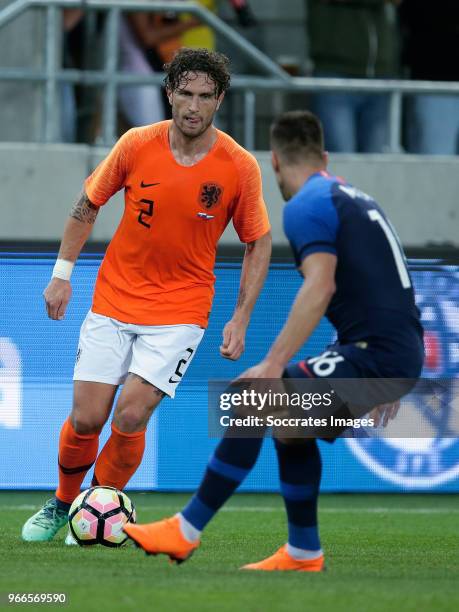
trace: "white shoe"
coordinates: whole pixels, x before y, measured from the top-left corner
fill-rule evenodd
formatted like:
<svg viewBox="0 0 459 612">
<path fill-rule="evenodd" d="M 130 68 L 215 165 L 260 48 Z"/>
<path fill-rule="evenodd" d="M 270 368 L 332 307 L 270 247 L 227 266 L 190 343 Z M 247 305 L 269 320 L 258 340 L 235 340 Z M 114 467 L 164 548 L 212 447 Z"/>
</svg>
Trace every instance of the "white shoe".
<svg viewBox="0 0 459 612">
<path fill-rule="evenodd" d="M 67 534 L 64 542 L 66 546 L 69 546 L 78 545 L 78 543 L 73 536 L 70 530 L 69 530 Z"/>
</svg>

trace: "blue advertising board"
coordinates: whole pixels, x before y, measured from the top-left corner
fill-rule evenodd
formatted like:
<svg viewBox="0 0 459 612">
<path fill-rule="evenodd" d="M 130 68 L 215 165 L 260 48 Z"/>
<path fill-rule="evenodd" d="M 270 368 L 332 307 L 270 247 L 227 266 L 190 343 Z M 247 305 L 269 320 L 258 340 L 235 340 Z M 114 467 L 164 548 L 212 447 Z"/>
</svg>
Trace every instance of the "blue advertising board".
<svg viewBox="0 0 459 612">
<path fill-rule="evenodd" d="M 1 463 L 0 488 L 55 488 L 57 480 L 57 450 L 59 430 L 70 410 L 72 399 L 72 375 L 80 326 L 89 307 L 100 257 L 83 255 L 75 269 L 72 279 L 73 295 L 65 320 L 57 322 L 47 319 L 42 294 L 50 276 L 54 258 L 41 255 L 16 256 L 4 254 L 0 259 L 0 459 Z M 146 452 L 142 465 L 130 483 L 132 489 L 186 491 L 195 489 L 217 440 L 209 439 L 207 427 L 207 380 L 212 379 L 230 379 L 262 358 L 286 317 L 301 280 L 291 265 L 272 265 L 264 290 L 256 306 L 248 334 L 245 355 L 236 363 L 223 360 L 219 354 L 223 326 L 231 316 L 238 290 L 240 266 L 236 264 L 216 264 L 216 295 L 209 327 L 198 351 L 174 400 L 164 400 L 149 426 Z M 443 439 L 440 434 L 431 438 L 370 440 L 357 438 L 342 439 L 332 445 L 321 444 L 324 467 L 322 491 L 382 492 L 407 490 L 459 492 L 459 456 L 457 439 Z M 459 268 L 430 261 L 411 262 L 411 269 L 426 332 L 426 358 L 425 377 L 459 377 Z M 248 491 L 277 491 L 277 468 L 271 440 L 266 440 L 258 464 L 241 489 Z M 307 355 L 319 354 L 333 338 L 333 330 L 324 320 L 300 354 Z M 109 433 L 107 426 L 101 438 L 101 446 Z"/>
</svg>

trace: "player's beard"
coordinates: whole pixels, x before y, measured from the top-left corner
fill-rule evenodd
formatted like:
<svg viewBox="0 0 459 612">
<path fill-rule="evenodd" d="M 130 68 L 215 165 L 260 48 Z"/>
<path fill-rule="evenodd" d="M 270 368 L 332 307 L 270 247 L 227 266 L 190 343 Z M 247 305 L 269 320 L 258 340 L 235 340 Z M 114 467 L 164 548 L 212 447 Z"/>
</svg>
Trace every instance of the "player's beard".
<svg viewBox="0 0 459 612">
<path fill-rule="evenodd" d="M 184 136 L 189 139 L 193 139 L 198 138 L 204 134 L 209 128 L 212 124 L 215 114 L 213 112 L 207 120 L 200 117 L 201 121 L 201 128 L 197 130 L 187 129 L 186 124 L 186 115 L 180 116 L 178 112 L 172 109 L 172 114 L 174 122 L 177 127 Z"/>
</svg>

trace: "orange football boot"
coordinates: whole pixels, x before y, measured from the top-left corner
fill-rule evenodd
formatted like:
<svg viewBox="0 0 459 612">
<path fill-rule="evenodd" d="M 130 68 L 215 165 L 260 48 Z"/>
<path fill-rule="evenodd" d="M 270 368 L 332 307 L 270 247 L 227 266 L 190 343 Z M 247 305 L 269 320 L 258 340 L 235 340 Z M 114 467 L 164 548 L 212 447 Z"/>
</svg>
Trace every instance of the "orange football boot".
<svg viewBox="0 0 459 612">
<path fill-rule="evenodd" d="M 149 555 L 163 554 L 168 555 L 171 560 L 180 564 L 189 558 L 200 544 L 200 541 L 192 543 L 185 539 L 181 531 L 178 517 L 174 516 L 160 521 L 142 525 L 140 524 L 127 523 L 123 529 L 128 536 L 137 546 L 141 548 Z"/>
<path fill-rule="evenodd" d="M 322 555 L 316 559 L 308 560 L 297 560 L 293 558 L 288 554 L 286 545 L 284 545 L 275 553 L 271 556 L 259 562 L 245 565 L 239 569 L 246 570 L 277 571 L 292 571 L 315 572 L 319 572 L 324 570 L 324 556 Z"/>
</svg>

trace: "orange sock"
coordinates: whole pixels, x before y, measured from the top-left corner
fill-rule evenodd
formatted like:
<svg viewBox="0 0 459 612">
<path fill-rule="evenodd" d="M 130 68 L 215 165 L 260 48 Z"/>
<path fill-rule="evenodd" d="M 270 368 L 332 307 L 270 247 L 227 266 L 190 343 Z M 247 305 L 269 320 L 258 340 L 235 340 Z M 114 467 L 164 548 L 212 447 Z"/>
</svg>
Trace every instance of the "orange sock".
<svg viewBox="0 0 459 612">
<path fill-rule="evenodd" d="M 78 434 L 73 427 L 69 417 L 65 422 L 61 430 L 59 442 L 59 455 L 58 459 L 59 471 L 59 485 L 55 496 L 60 500 L 67 503 L 72 503 L 75 498 L 79 494 L 81 485 L 86 474 L 93 464 L 97 455 L 99 439 L 99 434 L 92 434 L 86 435 Z"/>
<path fill-rule="evenodd" d="M 93 485 L 110 486 L 122 490 L 135 472 L 140 464 L 144 453 L 145 445 L 145 430 L 133 433 L 125 433 L 121 431 L 112 423 L 111 427 L 112 433 L 102 450 L 97 459 L 94 472 Z"/>
</svg>

